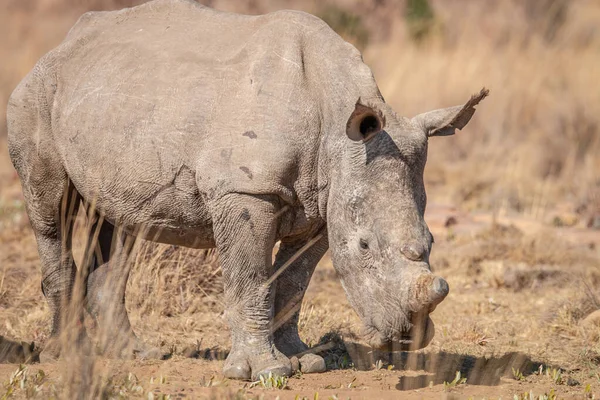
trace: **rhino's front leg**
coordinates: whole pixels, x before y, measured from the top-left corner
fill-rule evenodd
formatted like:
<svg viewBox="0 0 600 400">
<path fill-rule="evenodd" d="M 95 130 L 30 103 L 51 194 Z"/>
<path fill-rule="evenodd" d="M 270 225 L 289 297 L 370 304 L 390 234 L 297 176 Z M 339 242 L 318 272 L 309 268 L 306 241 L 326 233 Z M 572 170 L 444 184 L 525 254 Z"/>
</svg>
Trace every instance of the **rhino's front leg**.
<svg viewBox="0 0 600 400">
<path fill-rule="evenodd" d="M 306 290 L 314 270 L 319 261 L 328 249 L 327 231 L 323 231 L 314 238 L 309 240 L 290 242 L 282 241 L 276 257 L 275 269 L 286 268 L 277 279 L 277 285 L 275 303 L 275 320 L 274 325 L 275 331 L 274 338 L 277 348 L 289 357 L 305 352 L 310 348 L 300 339 L 298 331 L 298 322 L 301 304 Z M 324 361 L 315 362 L 316 356 L 313 356 L 310 365 L 302 365 L 303 373 L 324 372 Z"/>
<path fill-rule="evenodd" d="M 222 267 L 224 282 L 225 316 L 231 330 L 232 349 L 225 363 L 224 374 L 227 378 L 240 379 L 255 379 L 270 372 L 282 376 L 289 376 L 291 372 L 291 364 L 288 358 L 275 347 L 271 334 L 273 313 L 273 286 L 269 281 L 272 271 L 272 251 L 276 238 L 277 227 L 275 198 L 270 196 L 256 196 L 230 193 L 211 206 L 213 217 L 213 229 Z"/>
</svg>

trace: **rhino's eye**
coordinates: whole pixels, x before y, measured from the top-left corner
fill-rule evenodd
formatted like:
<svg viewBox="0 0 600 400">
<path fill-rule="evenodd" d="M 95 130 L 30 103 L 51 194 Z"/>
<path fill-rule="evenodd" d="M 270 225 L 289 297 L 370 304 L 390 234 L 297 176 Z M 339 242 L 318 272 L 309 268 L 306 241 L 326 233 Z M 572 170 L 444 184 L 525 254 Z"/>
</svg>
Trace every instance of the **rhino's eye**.
<svg viewBox="0 0 600 400">
<path fill-rule="evenodd" d="M 367 241 L 363 239 L 360 239 L 359 244 L 362 250 L 367 250 L 369 249 L 369 245 Z"/>
</svg>

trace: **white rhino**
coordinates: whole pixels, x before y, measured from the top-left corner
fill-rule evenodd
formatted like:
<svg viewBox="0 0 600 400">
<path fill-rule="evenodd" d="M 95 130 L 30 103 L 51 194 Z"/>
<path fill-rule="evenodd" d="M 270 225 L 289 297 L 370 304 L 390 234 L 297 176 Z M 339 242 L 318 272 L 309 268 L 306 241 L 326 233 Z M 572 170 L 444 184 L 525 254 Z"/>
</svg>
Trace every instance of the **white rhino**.
<svg viewBox="0 0 600 400">
<path fill-rule="evenodd" d="M 315 266 L 328 248 L 349 300 L 364 323 L 367 340 L 378 347 L 394 343 L 415 349 L 428 345 L 434 330 L 428 314 L 448 294 L 448 283 L 430 272 L 429 257 L 433 239 L 423 218 L 426 202 L 423 175 L 429 137 L 450 135 L 465 126 L 488 91 L 483 90 L 464 105 L 422 114 L 411 119 L 398 116 L 385 102 L 370 71 L 357 50 L 339 37 L 324 21 L 303 12 L 280 11 L 256 17 L 220 12 L 187 0 L 159 0 L 116 12 L 95 12 L 83 14 L 61 45 L 44 56 L 14 91 L 8 104 L 9 153 L 21 180 L 28 213 L 37 240 L 42 270 L 42 286 L 53 316 L 52 339 L 56 339 L 69 322 L 79 323 L 83 315 L 82 300 L 86 295 L 89 308 L 102 321 L 102 314 L 111 312 L 114 337 L 135 340 L 123 302 L 128 269 L 123 260 L 130 254 L 132 237 L 197 248 L 218 248 L 224 277 L 226 317 L 232 332 L 232 349 L 223 368 L 227 377 L 246 379 L 271 372 L 281 375 L 291 374 L 290 356 L 307 350 L 297 331 L 298 309 Z M 90 234 L 84 265 L 75 268 L 71 250 L 73 223 L 80 202 L 87 206 L 96 222 Z M 60 349 L 51 339 L 42 356 L 56 357 Z M 103 283 L 112 270 L 119 276 L 108 288 Z M 274 264 L 270 258 L 276 241 L 282 242 Z M 85 330 L 81 329 L 79 340 L 85 341 Z"/>
</svg>

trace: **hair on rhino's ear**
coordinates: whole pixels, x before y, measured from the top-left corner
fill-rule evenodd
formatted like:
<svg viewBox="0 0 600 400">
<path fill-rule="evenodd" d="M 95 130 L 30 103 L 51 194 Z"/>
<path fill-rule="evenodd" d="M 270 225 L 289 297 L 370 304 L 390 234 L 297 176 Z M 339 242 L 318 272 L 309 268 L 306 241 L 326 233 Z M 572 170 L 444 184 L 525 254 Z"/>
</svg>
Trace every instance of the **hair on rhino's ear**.
<svg viewBox="0 0 600 400">
<path fill-rule="evenodd" d="M 361 141 L 366 142 L 374 137 L 375 135 L 383 130 L 385 126 L 385 117 L 381 111 L 372 106 L 363 104 L 360 98 L 359 98 L 355 105 L 355 108 L 348 120 L 346 126 L 346 132 L 348 137 L 354 141 Z"/>
<path fill-rule="evenodd" d="M 457 106 L 443 109 L 436 110 L 417 115 L 411 120 L 415 123 L 423 128 L 428 136 L 444 136 L 453 135 L 456 129 L 461 130 L 468 123 L 475 112 L 475 106 L 489 94 L 489 90 L 484 88 L 477 94 L 473 95 L 467 103 L 461 106 Z"/>
</svg>

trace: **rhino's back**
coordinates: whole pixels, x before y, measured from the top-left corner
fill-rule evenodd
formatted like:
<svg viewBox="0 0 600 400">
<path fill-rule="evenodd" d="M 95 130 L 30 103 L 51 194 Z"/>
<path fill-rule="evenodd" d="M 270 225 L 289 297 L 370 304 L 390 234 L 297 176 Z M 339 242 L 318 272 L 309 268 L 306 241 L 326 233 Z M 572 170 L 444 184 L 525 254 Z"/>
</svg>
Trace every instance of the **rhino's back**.
<svg viewBox="0 0 600 400">
<path fill-rule="evenodd" d="M 69 34 L 57 76 L 58 81 L 53 120 L 63 122 L 59 126 L 67 131 L 75 118 L 80 126 L 105 127 L 113 142 L 116 136 L 129 136 L 146 133 L 147 123 L 172 131 L 193 133 L 196 138 L 217 127 L 223 132 L 238 120 L 250 125 L 268 116 L 269 112 L 253 113 L 251 109 L 268 104 L 273 114 L 277 111 L 295 114 L 294 105 L 309 98 L 303 62 L 303 34 L 307 27 L 297 23 L 299 18 L 306 19 L 314 24 L 317 20 L 296 12 L 275 13 L 262 16 L 249 16 L 219 12 L 191 1 L 179 0 L 160 0 L 117 12 L 94 13 L 82 19 Z M 278 123 L 288 120 L 285 115 L 277 114 Z"/>
<path fill-rule="evenodd" d="M 190 1 L 161 0 L 123 11 L 95 13 L 84 16 L 71 31 L 62 46 L 56 50 L 56 89 L 52 114 L 53 134 L 69 175 L 82 195 L 96 197 L 106 213 L 126 213 L 140 222 L 178 209 L 188 209 L 202 198 L 235 192 L 275 194 L 294 203 L 298 180 L 305 186 L 315 185 L 313 175 L 319 139 L 318 111 L 305 65 L 303 37 L 327 28 L 322 21 L 301 12 L 281 12 L 260 16 L 246 16 L 218 12 Z M 203 223 L 200 217 L 190 223 Z"/>
</svg>

